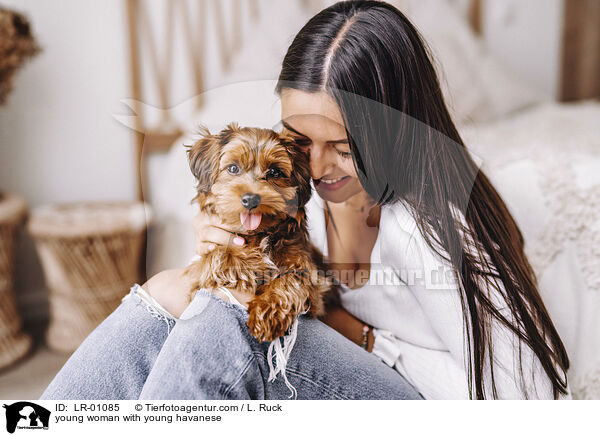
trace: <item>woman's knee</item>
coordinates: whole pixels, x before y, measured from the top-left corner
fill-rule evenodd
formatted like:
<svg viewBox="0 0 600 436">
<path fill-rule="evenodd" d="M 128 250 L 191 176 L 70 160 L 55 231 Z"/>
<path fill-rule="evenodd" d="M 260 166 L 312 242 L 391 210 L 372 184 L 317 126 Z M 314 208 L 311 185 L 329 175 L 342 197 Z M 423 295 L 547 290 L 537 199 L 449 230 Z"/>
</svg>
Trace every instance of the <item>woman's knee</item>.
<svg viewBox="0 0 600 436">
<path fill-rule="evenodd" d="M 142 391 L 141 398 L 154 399 L 223 399 L 262 398 L 264 382 L 255 357 L 259 345 L 250 335 L 246 326 L 247 312 L 205 292 L 198 292 L 187 310 L 183 313 L 165 343 Z"/>
<path fill-rule="evenodd" d="M 291 377 L 311 387 L 315 395 L 322 395 L 326 398 L 371 399 L 421 399 L 420 395 L 402 375 L 385 364 L 373 354 L 367 352 L 328 326 L 318 320 L 302 317 L 298 329 L 298 337 L 290 361 L 288 373 Z"/>
<path fill-rule="evenodd" d="M 137 398 L 166 338 L 175 324 L 175 320 L 158 312 L 146 301 L 141 297 L 136 288 L 132 287 L 119 306 L 91 332 L 70 357 L 42 395 L 41 399 L 124 399 Z"/>
</svg>

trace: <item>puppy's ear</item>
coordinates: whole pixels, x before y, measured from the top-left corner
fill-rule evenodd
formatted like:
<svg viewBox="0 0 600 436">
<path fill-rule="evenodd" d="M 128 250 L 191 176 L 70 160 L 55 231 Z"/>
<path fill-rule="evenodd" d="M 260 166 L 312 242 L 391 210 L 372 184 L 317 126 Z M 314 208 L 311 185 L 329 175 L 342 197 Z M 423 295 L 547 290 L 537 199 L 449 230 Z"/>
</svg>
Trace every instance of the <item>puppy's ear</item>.
<svg viewBox="0 0 600 436">
<path fill-rule="evenodd" d="M 289 154 L 293 164 L 293 170 L 291 175 L 293 184 L 297 186 L 297 189 L 295 201 L 297 207 L 304 207 L 310 199 L 312 192 L 312 188 L 310 184 L 311 178 L 309 161 L 309 157 L 307 153 L 303 152 L 296 147 L 293 139 L 286 137 L 282 137 L 282 140 Z"/>
<path fill-rule="evenodd" d="M 199 133 L 201 138 L 187 150 L 190 169 L 197 180 L 197 190 L 200 192 L 209 192 L 212 186 L 218 169 L 220 157 L 221 142 L 219 137 L 211 134 L 206 127 L 200 127 Z"/>
<path fill-rule="evenodd" d="M 235 134 L 240 133 L 241 130 L 239 126 L 236 122 L 232 122 L 229 124 L 217 135 L 221 143 L 224 144 L 229 143 L 232 138 Z"/>
</svg>

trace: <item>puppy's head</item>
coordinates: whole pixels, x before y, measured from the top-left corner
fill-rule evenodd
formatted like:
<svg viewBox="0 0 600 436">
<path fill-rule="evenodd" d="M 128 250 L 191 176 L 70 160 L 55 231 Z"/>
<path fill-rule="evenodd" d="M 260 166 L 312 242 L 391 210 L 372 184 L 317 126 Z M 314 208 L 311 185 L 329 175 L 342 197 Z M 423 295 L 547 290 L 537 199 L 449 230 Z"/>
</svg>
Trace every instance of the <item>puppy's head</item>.
<svg viewBox="0 0 600 436">
<path fill-rule="evenodd" d="M 310 198 L 311 192 L 309 163 L 306 154 L 296 149 L 292 139 L 271 130 L 248 127 L 241 127 L 233 123 L 214 136 L 206 129 L 201 130 L 201 138 L 187 151 L 191 170 L 198 181 L 197 189 L 199 194 L 207 198 L 225 223 L 233 228 L 237 227 L 250 233 L 270 228 L 291 216 L 303 219 L 302 209 Z"/>
</svg>

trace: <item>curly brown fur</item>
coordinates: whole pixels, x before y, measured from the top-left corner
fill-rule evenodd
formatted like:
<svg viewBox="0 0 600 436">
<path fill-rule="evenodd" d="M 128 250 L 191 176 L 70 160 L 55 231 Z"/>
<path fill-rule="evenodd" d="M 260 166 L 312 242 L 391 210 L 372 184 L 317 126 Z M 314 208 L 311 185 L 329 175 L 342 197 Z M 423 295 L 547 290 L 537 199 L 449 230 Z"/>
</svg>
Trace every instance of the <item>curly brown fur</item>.
<svg viewBox="0 0 600 436">
<path fill-rule="evenodd" d="M 206 129 L 201 130 L 202 138 L 188 149 L 190 167 L 198 182 L 196 200 L 204 213 L 217 214 L 227 227 L 237 229 L 247 242 L 242 248 L 233 244 L 219 246 L 186 268 L 185 274 L 192 278 L 194 286 L 190 290 L 189 301 L 197 288 L 212 290 L 222 287 L 255 296 L 248 305 L 249 318 L 247 323 L 252 335 L 260 341 L 271 341 L 285 334 L 299 314 L 307 310 L 312 317 L 324 314 L 324 296 L 336 290 L 331 279 L 322 273 L 322 255 L 309 240 L 304 207 L 311 195 L 310 174 L 307 156 L 295 148 L 292 140 L 271 130 L 239 126 L 233 123 L 215 136 Z"/>
</svg>

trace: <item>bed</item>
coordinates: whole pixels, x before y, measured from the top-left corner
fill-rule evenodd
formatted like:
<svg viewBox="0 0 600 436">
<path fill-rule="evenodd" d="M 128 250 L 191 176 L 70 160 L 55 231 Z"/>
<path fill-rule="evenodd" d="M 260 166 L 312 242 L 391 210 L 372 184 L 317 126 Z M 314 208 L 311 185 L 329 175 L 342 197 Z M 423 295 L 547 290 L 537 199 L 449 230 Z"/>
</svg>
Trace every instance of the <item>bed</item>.
<svg viewBox="0 0 600 436">
<path fill-rule="evenodd" d="M 574 399 L 600 399 L 600 101 L 591 99 L 569 103 L 546 101 L 504 69 L 485 48 L 476 35 L 481 28 L 480 2 L 442 0 L 401 0 L 393 2 L 413 20 L 432 50 L 447 101 L 466 145 L 504 198 L 524 233 L 527 253 L 537 275 L 541 294 L 571 359 L 570 380 Z M 174 140 L 168 136 L 162 152 L 145 156 L 146 173 L 141 191 L 154 208 L 156 220 L 148 239 L 148 274 L 186 264 L 193 253 L 192 219 L 196 211 L 190 200 L 194 194 L 194 181 L 188 169 L 183 144 L 193 142 L 193 126 L 201 122 L 216 131 L 233 119 L 241 124 L 276 127 L 279 120 L 279 103 L 273 92 L 279 64 L 291 37 L 307 19 L 328 2 L 289 1 L 276 20 L 263 13 L 224 73 L 224 85 L 202 93 L 202 104 L 185 102 L 172 109 L 178 113 L 186 103 L 194 109 L 178 123 L 186 133 Z M 143 133 L 149 133 L 141 119 L 120 119 Z M 137 102 L 134 108 L 137 114 L 154 110 Z M 262 61 L 257 62 L 257 49 L 263 55 Z"/>
</svg>

